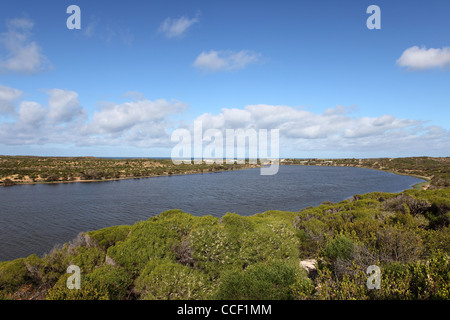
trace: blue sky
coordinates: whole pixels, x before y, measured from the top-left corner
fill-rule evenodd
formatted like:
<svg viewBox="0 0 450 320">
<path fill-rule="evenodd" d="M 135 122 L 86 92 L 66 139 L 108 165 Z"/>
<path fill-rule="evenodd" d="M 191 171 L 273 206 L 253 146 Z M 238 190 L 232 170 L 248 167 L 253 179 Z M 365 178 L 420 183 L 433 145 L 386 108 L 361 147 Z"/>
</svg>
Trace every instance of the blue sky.
<svg viewBox="0 0 450 320">
<path fill-rule="evenodd" d="M 169 156 L 174 143 L 169 138 L 175 128 L 190 127 L 195 119 L 202 119 L 205 128 L 247 128 L 280 129 L 280 157 L 352 157 L 449 156 L 450 140 L 450 3 L 446 1 L 322 1 L 77 1 L 7 1 L 2 1 L 0 13 L 0 154 L 124 156 Z M 66 8 L 73 3 L 81 8 L 81 30 L 68 30 Z M 368 30 L 366 20 L 371 16 L 365 10 L 373 3 L 381 8 L 381 30 Z"/>
</svg>

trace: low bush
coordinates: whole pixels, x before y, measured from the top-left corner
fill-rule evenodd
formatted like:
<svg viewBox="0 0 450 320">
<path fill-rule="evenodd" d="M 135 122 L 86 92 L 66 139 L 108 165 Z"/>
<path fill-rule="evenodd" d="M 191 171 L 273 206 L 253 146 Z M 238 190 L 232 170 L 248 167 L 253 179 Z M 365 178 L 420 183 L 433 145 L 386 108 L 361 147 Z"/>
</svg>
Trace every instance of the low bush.
<svg viewBox="0 0 450 320">
<path fill-rule="evenodd" d="M 249 266 L 246 270 L 232 272 L 225 274 L 217 290 L 213 297 L 216 299 L 233 300 L 293 300 L 299 292 L 303 292 L 303 287 L 296 291 L 294 287 L 300 283 L 297 279 L 301 276 L 297 270 L 281 262 L 272 262 L 267 264 L 259 263 Z"/>
<path fill-rule="evenodd" d="M 135 293 L 140 299 L 149 300 L 186 300 L 205 299 L 211 293 L 212 284 L 208 279 L 205 274 L 199 271 L 180 264 L 165 260 L 150 260 L 139 276 L 136 280 L 134 289 Z"/>
</svg>

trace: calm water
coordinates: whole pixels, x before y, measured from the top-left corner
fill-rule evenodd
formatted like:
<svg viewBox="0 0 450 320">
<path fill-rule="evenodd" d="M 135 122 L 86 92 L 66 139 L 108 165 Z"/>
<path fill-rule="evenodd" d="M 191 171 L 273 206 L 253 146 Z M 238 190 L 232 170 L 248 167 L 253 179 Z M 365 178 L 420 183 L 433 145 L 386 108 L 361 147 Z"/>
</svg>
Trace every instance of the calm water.
<svg viewBox="0 0 450 320">
<path fill-rule="evenodd" d="M 0 261 L 24 257 L 34 253 L 40 256 L 50 251 L 55 245 L 71 241 L 79 232 L 93 230 L 115 225 L 130 224 L 143 220 L 169 209 L 180 209 L 191 214 L 221 216 L 228 212 L 233 212 L 243 215 L 251 215 L 272 209 L 292 211 L 298 211 L 305 207 L 318 205 L 327 200 L 337 202 L 358 194 L 375 191 L 398 192 L 410 188 L 413 184 L 423 181 L 416 178 L 373 170 L 345 167 L 293 166 L 280 166 L 278 174 L 271 176 L 260 176 L 260 169 L 252 169 L 228 172 L 139 179 L 92 183 L 77 183 L 42 185 L 25 185 L 9 187 L 0 187 Z"/>
</svg>

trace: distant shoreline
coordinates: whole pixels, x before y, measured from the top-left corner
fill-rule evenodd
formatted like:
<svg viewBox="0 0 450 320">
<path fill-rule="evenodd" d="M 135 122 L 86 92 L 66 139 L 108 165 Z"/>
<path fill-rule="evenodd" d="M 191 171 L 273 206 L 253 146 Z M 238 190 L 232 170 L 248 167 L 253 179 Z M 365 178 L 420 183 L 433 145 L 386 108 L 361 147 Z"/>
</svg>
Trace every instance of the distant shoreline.
<svg viewBox="0 0 450 320">
<path fill-rule="evenodd" d="M 224 172 L 261 167 L 263 165 L 246 163 L 242 164 L 212 163 L 193 164 L 174 164 L 171 159 L 155 158 L 105 158 L 83 157 L 45 157 L 23 156 L 0 156 L 0 186 L 25 185 L 50 184 L 73 183 L 79 182 L 86 183 L 105 182 L 146 178 L 176 176 L 183 175 Z"/>
<path fill-rule="evenodd" d="M 242 170 L 258 168 L 256 167 L 249 167 L 247 168 L 243 168 L 231 170 L 220 170 L 209 172 L 196 172 L 176 173 L 168 174 L 154 175 L 142 176 L 128 177 L 112 178 L 108 179 L 88 180 L 84 180 L 62 181 L 52 181 L 46 182 L 48 181 L 24 182 L 15 182 L 14 184 L 15 186 L 26 185 L 54 184 L 60 184 L 83 183 L 94 183 L 109 182 L 127 180 L 141 179 L 154 178 L 162 177 L 181 176 L 185 175 L 204 174 L 210 174 L 228 172 Z"/>
<path fill-rule="evenodd" d="M 255 167 L 248 167 L 231 170 L 218 170 L 210 172 L 205 172 L 201 171 L 178 173 L 153 175 L 141 176 L 135 176 L 115 178 L 103 179 L 78 180 L 68 181 L 25 181 L 15 182 L 14 180 L 14 185 L 10 186 L 31 185 L 43 185 L 60 184 L 83 183 L 93 183 L 110 182 L 126 180 L 144 179 L 151 178 L 165 177 L 178 176 L 198 174 L 204 174 L 221 173 L 225 172 L 241 170 L 252 169 L 260 167 L 259 165 Z M 407 174 L 388 170 L 376 169 L 367 167 L 351 166 L 350 167 L 373 170 L 385 172 L 389 172 L 398 175 L 409 176 L 425 180 L 425 181 L 414 184 L 411 188 L 414 189 L 418 189 L 419 187 L 423 190 L 426 190 L 429 185 L 431 178 L 423 176 L 412 174 Z M 314 165 L 292 164 L 279 164 L 285 166 L 312 166 L 319 167 L 324 165 Z M 331 165 L 327 167 L 345 167 L 338 165 Z"/>
<path fill-rule="evenodd" d="M 49 157 L 27 156 L 0 156 L 0 186 L 73 183 L 77 182 L 90 183 L 115 181 L 146 178 L 175 176 L 191 174 L 222 172 L 262 167 L 262 164 L 228 164 L 224 162 L 220 164 L 211 164 L 207 163 L 197 164 L 174 164 L 170 158 L 162 158 L 96 157 Z M 319 159 L 315 158 L 307 159 L 280 159 L 280 165 L 299 165 L 318 166 L 351 167 L 370 169 L 419 178 L 425 181 L 414 184 L 412 188 L 425 190 L 431 187 L 434 189 L 449 186 L 450 182 L 445 173 L 450 164 L 450 157 L 435 158 L 431 157 L 412 157 L 408 158 L 378 158 L 356 159 Z"/>
</svg>

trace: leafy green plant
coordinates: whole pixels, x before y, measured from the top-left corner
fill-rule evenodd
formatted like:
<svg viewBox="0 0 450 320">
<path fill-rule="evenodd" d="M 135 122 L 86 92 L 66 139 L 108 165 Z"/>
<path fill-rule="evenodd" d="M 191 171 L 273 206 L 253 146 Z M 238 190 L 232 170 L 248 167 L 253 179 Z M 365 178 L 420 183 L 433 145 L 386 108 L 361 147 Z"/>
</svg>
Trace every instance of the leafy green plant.
<svg viewBox="0 0 450 320">
<path fill-rule="evenodd" d="M 162 300 L 184 300 L 199 299 L 207 297 L 211 290 L 211 284 L 206 275 L 197 270 L 166 260 L 150 260 L 137 279 L 135 283 L 135 292 L 141 299 Z"/>
<path fill-rule="evenodd" d="M 324 249 L 324 255 L 333 261 L 337 259 L 349 259 L 352 253 L 354 245 L 353 241 L 345 235 L 338 235 L 328 243 Z"/>
<path fill-rule="evenodd" d="M 87 233 L 91 238 L 95 240 L 97 245 L 99 245 L 102 249 L 107 250 L 111 246 L 115 245 L 118 241 L 124 241 L 128 235 L 131 229 L 131 226 L 115 226 L 93 231 Z"/>
<path fill-rule="evenodd" d="M 238 271 L 227 273 L 223 278 L 216 293 L 212 296 L 216 299 L 251 300 L 290 300 L 295 298 L 297 292 L 293 288 L 298 282 L 297 278 L 299 277 L 298 270 L 288 266 L 281 262 L 275 261 L 267 264 L 259 263 L 250 266 L 243 271 Z"/>
</svg>

